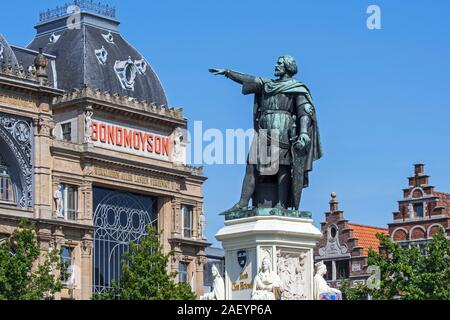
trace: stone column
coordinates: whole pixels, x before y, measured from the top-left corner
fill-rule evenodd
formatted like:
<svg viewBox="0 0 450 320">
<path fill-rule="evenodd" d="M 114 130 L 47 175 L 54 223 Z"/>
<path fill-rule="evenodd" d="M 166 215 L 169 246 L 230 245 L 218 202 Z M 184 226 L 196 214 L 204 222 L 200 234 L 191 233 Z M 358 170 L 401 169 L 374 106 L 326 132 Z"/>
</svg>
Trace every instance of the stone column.
<svg viewBox="0 0 450 320">
<path fill-rule="evenodd" d="M 158 200 L 158 230 L 159 232 L 163 231 L 162 237 L 161 241 L 163 245 L 163 249 L 166 254 L 171 250 L 169 240 L 173 229 L 173 225 L 171 217 L 172 216 L 173 200 L 169 197 L 160 197 Z"/>
<path fill-rule="evenodd" d="M 182 230 L 180 212 L 181 208 L 181 204 L 180 199 L 176 198 L 173 198 L 172 203 L 172 217 L 173 221 L 172 230 L 172 236 L 175 237 L 181 237 L 181 232 Z"/>
<path fill-rule="evenodd" d="M 78 198 L 79 202 L 78 213 L 79 213 L 78 220 L 79 222 L 91 225 L 93 225 L 93 213 L 94 215 L 93 208 L 93 193 L 92 182 L 86 180 L 79 189 L 79 194 Z"/>
<path fill-rule="evenodd" d="M 202 252 L 198 254 L 196 266 L 196 293 L 199 297 L 204 294 L 204 267 L 207 262 L 207 260 L 206 256 L 204 252 Z"/>
<path fill-rule="evenodd" d="M 81 249 L 80 278 L 81 276 L 81 300 L 90 300 L 92 296 L 93 286 L 93 280 L 92 276 L 93 268 L 92 264 L 93 262 L 92 252 L 93 246 L 93 237 L 91 232 L 86 232 L 82 238 Z"/>
<path fill-rule="evenodd" d="M 53 216 L 52 211 L 53 191 L 51 179 L 52 159 L 50 149 L 52 137 L 51 135 L 54 128 L 54 123 L 49 115 L 40 115 L 39 118 L 34 120 L 35 136 L 35 141 L 34 146 L 35 150 L 34 155 L 34 169 L 35 173 L 34 178 L 34 193 L 35 217 L 38 218 L 51 219 Z"/>
<path fill-rule="evenodd" d="M 332 281 L 336 281 L 337 279 L 336 261 L 334 260 L 332 260 Z"/>
</svg>

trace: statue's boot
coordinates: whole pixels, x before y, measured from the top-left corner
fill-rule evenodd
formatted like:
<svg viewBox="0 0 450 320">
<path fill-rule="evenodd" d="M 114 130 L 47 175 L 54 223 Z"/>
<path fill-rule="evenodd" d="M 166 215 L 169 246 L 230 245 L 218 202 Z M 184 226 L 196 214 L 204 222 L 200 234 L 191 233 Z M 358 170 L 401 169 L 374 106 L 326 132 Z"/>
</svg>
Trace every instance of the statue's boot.
<svg viewBox="0 0 450 320">
<path fill-rule="evenodd" d="M 244 205 L 241 205 L 239 201 L 237 204 L 236 204 L 231 208 L 223 212 L 224 214 L 232 212 L 247 210 L 248 210 L 248 206 Z"/>
<path fill-rule="evenodd" d="M 280 203 L 276 203 L 278 204 L 273 208 L 277 209 L 284 210 L 287 208 L 279 202 Z"/>
</svg>

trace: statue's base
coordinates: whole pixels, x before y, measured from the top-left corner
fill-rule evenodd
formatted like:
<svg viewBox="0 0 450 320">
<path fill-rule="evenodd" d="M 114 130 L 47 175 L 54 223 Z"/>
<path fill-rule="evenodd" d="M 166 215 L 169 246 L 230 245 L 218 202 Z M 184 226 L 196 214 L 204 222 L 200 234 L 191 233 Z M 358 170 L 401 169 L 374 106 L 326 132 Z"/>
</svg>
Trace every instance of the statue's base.
<svg viewBox="0 0 450 320">
<path fill-rule="evenodd" d="M 220 214 L 225 216 L 226 221 L 245 218 L 259 216 L 276 216 L 296 218 L 303 218 L 312 219 L 312 213 L 308 211 L 291 210 L 279 208 L 255 208 L 253 209 L 230 211 Z"/>
<path fill-rule="evenodd" d="M 226 252 L 225 258 L 226 272 L 225 286 L 227 300 L 251 300 L 254 278 L 260 270 L 261 265 L 264 258 L 269 258 L 273 267 L 272 270 L 278 274 L 284 286 L 280 300 L 311 300 L 313 296 L 313 249 L 322 236 L 321 232 L 314 226 L 309 212 L 264 208 L 251 209 L 227 213 L 228 218 L 225 222 L 225 226 L 216 234 L 217 240 L 221 241 Z"/>
</svg>

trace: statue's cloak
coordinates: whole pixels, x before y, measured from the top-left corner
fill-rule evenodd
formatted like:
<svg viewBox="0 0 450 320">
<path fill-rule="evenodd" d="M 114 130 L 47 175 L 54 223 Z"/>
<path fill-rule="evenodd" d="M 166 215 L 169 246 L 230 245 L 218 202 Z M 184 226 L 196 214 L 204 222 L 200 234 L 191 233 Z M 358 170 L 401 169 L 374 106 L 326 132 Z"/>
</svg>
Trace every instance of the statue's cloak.
<svg viewBox="0 0 450 320">
<path fill-rule="evenodd" d="M 304 96 L 313 107 L 310 113 L 303 111 L 310 116 L 311 122 L 308 132 L 311 139 L 311 143 L 306 149 L 298 150 L 291 148 L 292 158 L 292 173 L 291 194 L 289 206 L 298 209 L 300 204 L 300 190 L 309 186 L 309 173 L 313 168 L 313 162 L 323 157 L 323 152 L 320 140 L 320 134 L 314 104 L 310 91 L 306 85 L 294 79 L 290 79 L 285 81 L 267 79 L 258 77 L 256 83 L 244 83 L 242 93 L 245 94 L 255 93 L 254 108 L 254 128 L 257 133 L 259 129 L 258 121 L 261 115 L 260 101 L 263 95 L 275 95 L 280 93 L 291 94 L 296 94 Z M 299 137 L 300 119 L 296 120 L 296 135 Z M 255 85 L 263 89 L 261 90 L 256 90 Z M 293 116 L 297 114 L 294 111 Z"/>
</svg>

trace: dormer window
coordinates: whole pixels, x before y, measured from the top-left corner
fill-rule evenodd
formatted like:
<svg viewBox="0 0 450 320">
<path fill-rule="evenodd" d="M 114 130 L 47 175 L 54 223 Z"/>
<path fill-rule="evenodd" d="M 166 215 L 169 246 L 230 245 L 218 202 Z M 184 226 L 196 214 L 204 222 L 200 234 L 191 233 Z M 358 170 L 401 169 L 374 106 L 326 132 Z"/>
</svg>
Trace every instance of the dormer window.
<svg viewBox="0 0 450 320">
<path fill-rule="evenodd" d="M 13 184 L 7 167 L 6 164 L 0 156 L 0 202 L 15 203 L 15 197 L 14 186 Z"/>
</svg>

